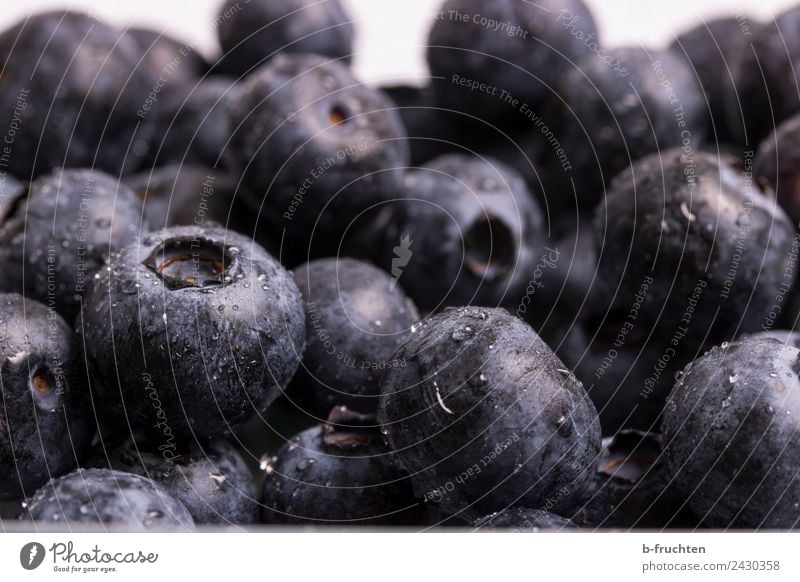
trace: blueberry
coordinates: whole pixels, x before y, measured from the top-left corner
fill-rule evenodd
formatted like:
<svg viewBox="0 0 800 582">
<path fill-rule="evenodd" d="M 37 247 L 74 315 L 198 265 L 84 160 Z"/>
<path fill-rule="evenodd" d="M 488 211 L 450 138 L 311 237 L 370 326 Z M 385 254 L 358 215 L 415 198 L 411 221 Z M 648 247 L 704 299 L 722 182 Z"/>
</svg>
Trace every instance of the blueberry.
<svg viewBox="0 0 800 582">
<path fill-rule="evenodd" d="M 705 96 L 709 123 L 706 129 L 706 134 L 711 136 L 714 144 L 736 142 L 736 134 L 728 125 L 727 110 L 727 100 L 735 98 L 736 92 L 732 71 L 742 52 L 747 49 L 748 35 L 742 27 L 742 16 L 730 16 L 703 22 L 677 37 L 670 46 L 675 55 L 683 59 L 691 66 Z"/>
<path fill-rule="evenodd" d="M 157 103 L 148 97 L 155 83 L 148 68 L 140 66 L 140 47 L 133 38 L 88 15 L 62 10 L 31 16 L 0 33 L 0 56 L 4 63 L 0 89 L 0 110 L 7 124 L 15 121 L 17 126 L 6 168 L 19 177 L 29 177 L 49 172 L 56 167 L 89 167 L 115 174 L 135 169 L 146 152 L 154 129 L 154 118 L 147 113 Z"/>
<path fill-rule="evenodd" d="M 769 21 L 754 27 L 746 45 L 733 67 L 736 92 L 730 95 L 727 103 L 729 120 L 732 127 L 738 129 L 738 140 L 748 146 L 759 143 L 783 121 L 800 110 L 800 98 L 792 81 L 800 71 L 800 36 L 795 32 L 800 25 L 800 6 L 794 6 Z"/>
<path fill-rule="evenodd" d="M 384 443 L 373 416 L 357 414 L 342 407 L 333 410 L 327 423 L 305 430 L 287 442 L 269 462 L 262 492 L 262 522 L 270 524 L 362 525 L 407 525 L 419 523 L 421 506 L 413 497 L 408 479 L 392 463 L 391 454 Z"/>
<path fill-rule="evenodd" d="M 598 528 L 638 528 L 661 529 L 668 527 L 693 527 L 697 525 L 696 519 L 683 506 L 684 497 L 676 491 L 662 451 L 661 435 L 633 430 L 625 430 L 604 441 L 604 447 L 584 505 L 572 518 L 579 523 Z"/>
<path fill-rule="evenodd" d="M 572 329 L 583 314 L 590 311 L 593 305 L 592 295 L 596 276 L 598 252 L 592 229 L 583 227 L 548 243 L 542 251 L 528 275 L 530 280 L 513 305 L 517 314 L 530 323 L 550 346 L 555 346 L 559 343 L 553 339 L 560 334 L 553 332 Z"/>
<path fill-rule="evenodd" d="M 598 280 L 604 300 L 626 316 L 633 313 L 631 324 L 643 332 L 665 335 L 672 346 L 692 351 L 701 345 L 730 339 L 735 334 L 759 329 L 769 314 L 782 285 L 794 281 L 794 271 L 791 267 L 792 225 L 776 203 L 743 173 L 723 159 L 699 151 L 688 157 L 674 150 L 644 158 L 617 178 L 595 216 L 595 233 L 602 250 L 599 257 Z"/>
<path fill-rule="evenodd" d="M 138 475 L 104 469 L 80 469 L 63 477 L 53 479 L 34 494 L 27 502 L 24 518 L 36 521 L 63 524 L 68 528 L 80 524 L 91 524 L 104 529 L 118 529 L 126 531 L 167 530 L 190 530 L 194 528 L 193 520 L 185 506 L 154 481 Z"/>
<path fill-rule="evenodd" d="M 486 149 L 485 145 L 494 134 L 506 136 L 505 128 L 499 128 L 488 121 L 471 116 L 463 112 L 439 107 L 435 100 L 434 92 L 431 86 L 390 85 L 381 88 L 392 100 L 405 128 L 411 156 L 411 166 L 415 167 L 425 164 L 442 155 L 455 152 L 477 152 L 490 154 L 491 150 Z"/>
<path fill-rule="evenodd" d="M 571 168 L 570 174 L 574 179 L 577 199 L 581 207 L 592 207 L 601 200 L 606 185 L 620 172 L 645 155 L 673 147 L 686 147 L 689 152 L 701 142 L 707 114 L 705 101 L 692 69 L 674 53 L 625 47 L 606 51 L 607 59 L 599 59 L 594 55 L 587 56 L 565 74 L 559 85 L 558 113 L 550 113 L 555 118 L 562 118 L 558 136 Z M 565 194 L 556 190 L 551 197 Z"/>
<path fill-rule="evenodd" d="M 529 3 L 512 0 L 447 0 L 438 12 L 428 38 L 427 58 L 433 81 L 437 105 L 444 108 L 458 110 L 486 119 L 508 118 L 517 115 L 521 103 L 535 108 L 551 95 L 555 84 L 577 59 L 590 53 L 590 45 L 597 47 L 597 28 L 591 14 L 582 0 L 548 0 Z M 508 100 L 517 99 L 516 106 Z"/>
<path fill-rule="evenodd" d="M 95 272 L 102 267 L 109 254 L 134 241 L 140 230 L 141 217 L 140 204 L 133 192 L 114 178 L 99 171 L 71 169 L 58 171 L 36 179 L 31 185 L 27 200 L 19 205 L 12 218 L 8 219 L 0 233 L 0 263 L 7 274 L 0 286 L 7 291 L 23 292 L 27 296 L 53 307 L 69 321 L 73 320 L 81 305 L 81 299 Z"/>
<path fill-rule="evenodd" d="M 0 424 L 0 500 L 23 497 L 45 483 L 50 476 L 59 475 L 73 468 L 90 443 L 94 423 L 88 411 L 88 392 L 78 345 L 70 328 L 62 319 L 43 305 L 16 294 L 0 294 Z"/>
<path fill-rule="evenodd" d="M 454 137 L 463 148 L 477 152 L 480 156 L 499 160 L 512 168 L 524 179 L 529 191 L 548 218 L 551 239 L 556 239 L 574 232 L 578 211 L 585 212 L 576 201 L 576 194 L 573 188 L 570 161 L 559 142 L 550 143 L 546 138 L 542 140 L 543 134 L 551 135 L 556 141 L 554 125 L 543 124 L 539 129 L 533 122 L 525 122 L 512 129 L 500 130 L 490 125 L 469 130 L 479 139 L 471 142 L 463 137 Z"/>
<path fill-rule="evenodd" d="M 158 30 L 141 27 L 127 29 L 126 33 L 136 42 L 143 60 L 142 65 L 148 68 L 152 77 L 163 79 L 162 84 L 167 86 L 193 84 L 209 70 L 210 66 L 203 56 L 198 52 L 190 42 L 185 42 Z"/>
<path fill-rule="evenodd" d="M 337 403 L 356 411 L 368 413 L 377 411 L 380 379 L 387 369 L 405 364 L 392 358 L 394 352 L 410 335 L 413 324 L 419 318 L 416 308 L 393 279 L 386 273 L 368 264 L 351 259 L 321 259 L 304 264 L 294 271 L 294 279 L 303 297 L 306 317 L 306 347 L 301 368 L 290 386 L 289 397 L 309 413 L 324 419 Z"/>
<path fill-rule="evenodd" d="M 212 439 L 203 443 L 193 442 L 187 451 L 162 446 L 158 448 L 129 438 L 109 451 L 96 456 L 90 465 L 140 475 L 153 480 L 184 505 L 196 524 L 251 524 L 256 522 L 258 513 L 257 490 L 252 474 L 236 448 L 224 438 Z"/>
<path fill-rule="evenodd" d="M 218 435 L 265 410 L 287 384 L 298 366 L 304 343 L 304 317 L 300 294 L 290 275 L 266 251 L 239 234 L 210 227 L 177 227 L 152 233 L 112 257 L 109 267 L 101 271 L 88 291 L 81 329 L 88 357 L 97 377 L 94 386 L 97 401 L 105 404 L 110 414 L 126 418 L 129 425 L 150 433 L 167 444 L 191 435 L 197 438 Z"/>
<path fill-rule="evenodd" d="M 213 222 L 228 223 L 232 209 L 237 207 L 234 202 L 235 198 L 236 183 L 227 173 L 209 167 L 187 164 L 172 164 L 132 175 L 125 178 L 124 183 L 134 191 L 141 203 L 141 213 L 143 220 L 153 231 L 174 226 L 189 226 Z"/>
<path fill-rule="evenodd" d="M 310 257 L 335 255 L 341 234 L 358 214 L 385 196 L 393 195 L 399 190 L 409 155 L 402 123 L 390 100 L 383 93 L 358 83 L 343 65 L 310 55 L 281 55 L 246 79 L 242 96 L 233 107 L 233 132 L 228 150 L 230 167 L 251 194 L 253 211 L 262 213 L 263 229 L 284 237 L 281 260 L 296 264 Z M 321 252 L 309 250 L 311 242 Z"/>
<path fill-rule="evenodd" d="M 477 531 L 501 531 L 505 530 L 519 532 L 538 532 L 545 531 L 550 532 L 576 529 L 577 525 L 569 519 L 541 510 L 534 510 L 523 508 L 517 508 L 497 512 L 479 519 L 472 524 Z"/>
<path fill-rule="evenodd" d="M 705 525 L 716 528 L 779 529 L 795 528 L 800 520 L 800 481 L 796 472 L 800 458 L 800 434 L 797 420 L 800 415 L 800 380 L 798 376 L 798 349 L 768 337 L 755 336 L 715 348 L 686 368 L 683 376 L 675 385 L 664 413 L 663 431 L 667 464 L 676 485 L 687 500 L 687 505 Z"/>
<path fill-rule="evenodd" d="M 216 67 L 236 77 L 247 75 L 255 68 L 280 53 L 314 53 L 349 62 L 353 49 L 354 27 L 340 0 L 325 0 L 321 2 L 313 0 L 251 0 L 245 3 L 234 0 L 227 0 L 221 7 L 216 21 L 219 41 L 224 54 Z"/>
<path fill-rule="evenodd" d="M 353 237 L 345 239 L 345 245 L 355 254 L 364 253 L 380 267 L 393 274 L 418 306 L 425 309 L 470 304 L 497 305 L 508 297 L 516 297 L 528 281 L 544 244 L 544 221 L 541 211 L 518 174 L 500 162 L 461 154 L 449 154 L 407 174 L 402 198 L 375 207 L 374 212 L 363 216 L 353 227 Z"/>
<path fill-rule="evenodd" d="M 749 162 L 755 175 L 764 180 L 777 192 L 777 201 L 795 225 L 800 225 L 800 182 L 797 168 L 800 161 L 800 140 L 797 135 L 800 130 L 800 115 L 795 115 L 779 125 L 777 129 L 764 140 L 759 147 L 754 161 L 750 157 Z"/>
<path fill-rule="evenodd" d="M 468 118 L 436 107 L 433 98 L 433 92 L 430 86 L 390 85 L 380 88 L 393 100 L 397 112 L 407 133 L 410 153 L 410 165 L 414 167 L 424 164 L 439 156 L 452 151 L 470 142 L 468 132 L 461 131 Z"/>
<path fill-rule="evenodd" d="M 449 309 L 424 321 L 394 356 L 407 362 L 407 366 L 388 370 L 382 382 L 382 395 L 379 416 L 391 447 L 404 469 L 409 473 L 417 496 L 438 504 L 444 511 L 473 519 L 511 507 L 541 508 L 547 504 L 555 512 L 569 509 L 580 497 L 589 480 L 600 448 L 600 428 L 596 412 L 582 386 L 529 326 L 504 310 L 467 307 Z"/>
<path fill-rule="evenodd" d="M 196 164 L 216 168 L 223 166 L 223 153 L 231 132 L 230 109 L 242 87 L 229 78 L 217 76 L 185 84 L 171 84 L 164 89 L 158 112 L 159 126 L 163 132 L 154 141 L 150 165 L 162 166 L 168 164 Z"/>
<path fill-rule="evenodd" d="M 649 334 L 647 329 L 635 326 L 627 315 L 621 316 L 614 314 L 600 324 L 585 318 L 571 327 L 556 352 L 584 385 L 599 414 L 603 435 L 613 435 L 624 428 L 648 431 L 657 430 L 664 403 L 672 387 L 676 373 L 697 354 L 671 344 L 669 337 Z"/>
</svg>

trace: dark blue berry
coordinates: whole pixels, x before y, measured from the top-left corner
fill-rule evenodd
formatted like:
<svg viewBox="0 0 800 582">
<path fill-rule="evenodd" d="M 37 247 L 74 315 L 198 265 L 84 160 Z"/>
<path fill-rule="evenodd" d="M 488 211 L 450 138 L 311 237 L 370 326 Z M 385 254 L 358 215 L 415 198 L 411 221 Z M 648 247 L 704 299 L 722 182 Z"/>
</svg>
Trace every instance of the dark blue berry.
<svg viewBox="0 0 800 582">
<path fill-rule="evenodd" d="M 192 518 L 185 506 L 154 481 L 138 475 L 104 469 L 80 469 L 65 476 L 52 480 L 40 489 L 27 501 L 23 517 L 34 521 L 61 524 L 68 528 L 82 524 L 88 524 L 104 530 L 139 531 L 156 530 L 191 530 L 195 528 Z"/>
<path fill-rule="evenodd" d="M 72 331 L 64 320 L 45 306 L 16 294 L 0 294 L 0 437 L 0 499 L 20 498 L 31 494 L 51 477 L 60 475 L 74 467 L 85 452 L 94 431 L 94 421 L 88 398 L 88 389 L 79 347 Z"/>
<path fill-rule="evenodd" d="M 390 446 L 411 478 L 417 496 L 439 505 L 444 511 L 474 519 L 511 507 L 541 508 L 549 501 L 554 512 L 568 509 L 578 501 L 589 482 L 600 447 L 600 428 L 596 411 L 579 381 L 572 375 L 530 327 L 504 310 L 469 307 L 447 310 L 422 322 L 409 340 L 398 351 L 396 357 L 405 359 L 408 366 L 389 370 L 383 379 L 380 415 Z"/>
<path fill-rule="evenodd" d="M 324 419 L 335 405 L 344 405 L 353 410 L 364 413 L 376 412 L 378 405 L 380 379 L 387 370 L 406 363 L 394 359 L 394 352 L 410 335 L 413 325 L 419 318 L 416 308 L 393 278 L 376 267 L 351 259 L 321 259 L 304 264 L 294 271 L 294 279 L 303 297 L 306 316 L 306 345 L 302 366 L 289 389 L 289 398 L 315 417 Z"/>
<path fill-rule="evenodd" d="M 87 356 L 97 376 L 94 385 L 97 401 L 126 422 L 167 442 L 179 437 L 215 436 L 263 412 L 289 382 L 300 361 L 304 343 L 304 316 L 300 295 L 288 272 L 260 247 L 241 235 L 215 227 L 176 227 L 152 233 L 112 257 L 109 267 L 100 272 L 88 293 L 80 332 L 86 345 Z"/>
</svg>

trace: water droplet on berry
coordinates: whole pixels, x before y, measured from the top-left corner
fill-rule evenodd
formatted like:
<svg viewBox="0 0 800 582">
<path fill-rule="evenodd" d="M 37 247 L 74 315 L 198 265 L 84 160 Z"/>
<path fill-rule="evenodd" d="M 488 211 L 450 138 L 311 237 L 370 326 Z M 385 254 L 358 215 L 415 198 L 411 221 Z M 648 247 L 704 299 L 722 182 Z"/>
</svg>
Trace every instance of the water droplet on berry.
<svg viewBox="0 0 800 582">
<path fill-rule="evenodd" d="M 213 480 L 217 485 L 220 488 L 227 479 L 226 476 L 220 473 L 209 473 L 209 478 Z"/>
<path fill-rule="evenodd" d="M 568 418 L 563 414 L 557 419 L 556 423 L 557 431 L 559 435 L 566 438 L 570 436 L 572 432 L 572 428 Z"/>
<path fill-rule="evenodd" d="M 306 470 L 312 465 L 316 462 L 315 459 L 311 458 L 306 458 L 308 459 L 301 460 L 297 465 L 297 469 L 300 471 L 304 471 Z"/>
<path fill-rule="evenodd" d="M 268 474 L 273 472 L 272 462 L 274 461 L 274 457 L 267 454 L 265 454 L 260 457 L 259 461 L 259 465 L 260 469 Z"/>
</svg>

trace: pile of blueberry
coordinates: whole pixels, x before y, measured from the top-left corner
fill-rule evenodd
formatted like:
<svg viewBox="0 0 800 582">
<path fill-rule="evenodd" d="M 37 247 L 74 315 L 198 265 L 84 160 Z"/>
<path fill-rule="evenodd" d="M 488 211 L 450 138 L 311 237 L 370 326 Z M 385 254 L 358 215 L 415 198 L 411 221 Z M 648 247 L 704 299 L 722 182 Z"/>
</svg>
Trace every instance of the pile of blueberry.
<svg viewBox="0 0 800 582">
<path fill-rule="evenodd" d="M 527 531 L 584 528 L 696 528 L 791 529 L 800 522 L 800 308 L 800 93 L 792 80 L 800 71 L 800 6 L 766 23 L 738 15 L 700 24 L 665 49 L 607 46 L 582 0 L 447 0 L 433 17 L 426 51 L 431 76 L 423 86 L 366 86 L 350 71 L 355 26 L 338 0 L 227 0 L 214 22 L 222 51 L 212 64 L 189 44 L 151 30 L 118 28 L 71 10 L 30 16 L 0 34 L 0 516 L 72 528 L 191 529 L 201 525 L 448 526 Z"/>
</svg>

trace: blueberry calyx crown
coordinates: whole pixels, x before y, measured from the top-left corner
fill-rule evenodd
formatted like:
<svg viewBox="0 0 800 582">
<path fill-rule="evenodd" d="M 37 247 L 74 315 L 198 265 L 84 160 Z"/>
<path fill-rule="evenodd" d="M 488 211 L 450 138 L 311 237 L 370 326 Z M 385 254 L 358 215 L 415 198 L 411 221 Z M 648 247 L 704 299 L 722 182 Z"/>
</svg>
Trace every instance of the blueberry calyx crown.
<svg viewBox="0 0 800 582">
<path fill-rule="evenodd" d="M 349 120 L 351 116 L 345 107 L 339 104 L 334 104 L 330 109 L 328 113 L 328 120 L 331 126 L 338 126 L 345 123 Z"/>
<path fill-rule="evenodd" d="M 157 247 L 143 263 L 147 267 L 161 279 L 169 290 L 189 288 L 202 288 L 223 286 L 232 281 L 230 272 L 234 265 L 233 256 L 225 246 L 209 240 L 196 238 L 181 239 L 177 238 L 167 240 Z"/>
<path fill-rule="evenodd" d="M 39 364 L 34 369 L 30 376 L 30 388 L 37 406 L 41 409 L 47 411 L 53 411 L 59 406 L 61 387 L 61 383 L 57 375 L 57 371 L 46 364 Z"/>
<path fill-rule="evenodd" d="M 661 451 L 660 438 L 656 435 L 633 430 L 623 430 L 613 437 L 612 441 L 607 447 L 607 455 L 601 461 L 598 468 L 599 472 L 608 476 L 634 483 L 638 482 L 659 459 Z"/>
<path fill-rule="evenodd" d="M 377 421 L 374 414 L 362 414 L 349 409 L 345 406 L 336 406 L 330 413 L 326 422 L 323 426 L 323 439 L 326 445 L 335 446 L 343 450 L 353 450 L 368 445 L 381 435 L 377 427 Z"/>
<path fill-rule="evenodd" d="M 465 265 L 474 276 L 488 279 L 501 278 L 514 267 L 516 246 L 512 232 L 501 219 L 491 216 L 484 216 L 473 223 L 466 232 L 464 237 L 465 255 Z"/>
<path fill-rule="evenodd" d="M 46 366 L 39 366 L 31 376 L 31 385 L 38 393 L 48 393 L 52 391 L 56 383 L 55 378 L 50 368 Z"/>
</svg>

